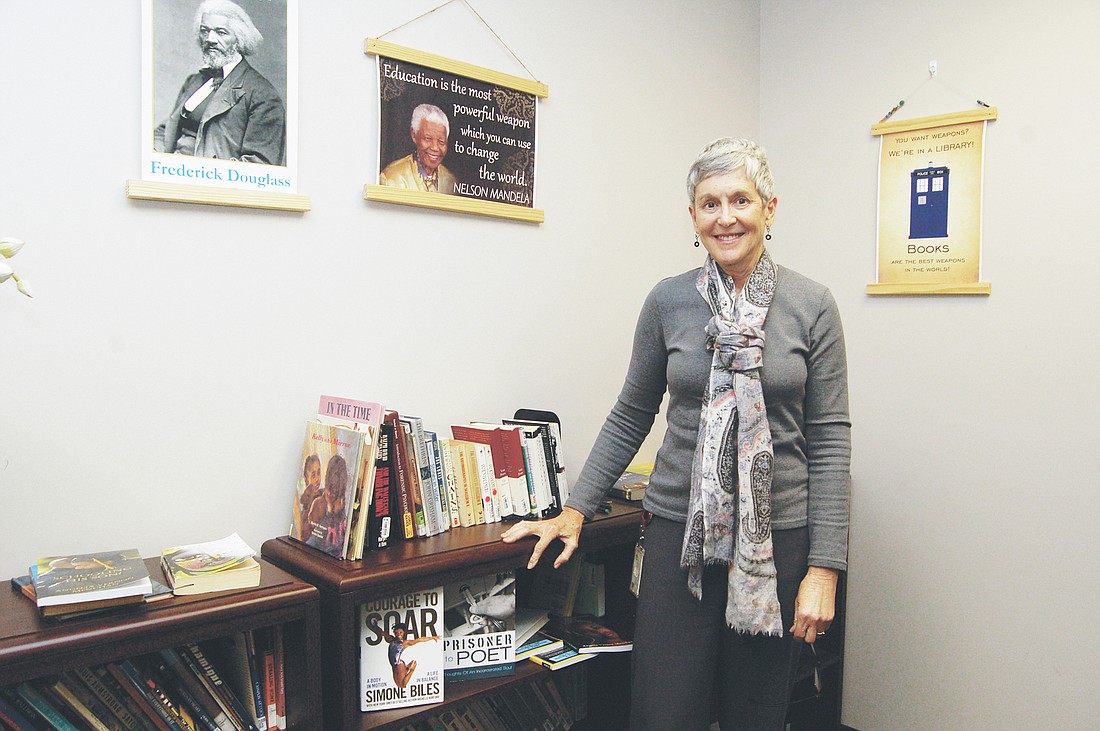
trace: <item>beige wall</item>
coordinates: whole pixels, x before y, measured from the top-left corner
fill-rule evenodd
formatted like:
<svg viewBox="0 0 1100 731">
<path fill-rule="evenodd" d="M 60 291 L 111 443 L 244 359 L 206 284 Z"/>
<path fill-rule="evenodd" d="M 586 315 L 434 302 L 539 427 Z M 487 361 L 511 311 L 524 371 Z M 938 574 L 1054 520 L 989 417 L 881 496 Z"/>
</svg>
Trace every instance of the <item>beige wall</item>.
<svg viewBox="0 0 1100 731">
<path fill-rule="evenodd" d="M 854 448 L 848 641 L 843 718 L 860 731 L 1098 728 L 1100 711 L 1094 684 L 1100 638 L 1093 628 L 1100 592 L 1097 575 L 1100 462 L 1096 445 L 1100 347 L 1089 323 L 1099 303 L 1094 282 L 1100 145 L 1096 142 L 1099 6 L 1090 2 L 794 2 L 761 3 L 761 137 L 772 153 L 780 203 L 773 247 L 777 258 L 832 286 L 844 316 L 850 358 Z M 868 130 L 901 98 L 907 102 L 895 119 L 971 109 L 977 97 L 998 106 L 1000 116 L 986 132 L 984 278 L 993 284 L 991 297 L 869 297 L 862 292 L 874 276 L 878 143 Z M 938 60 L 937 76 L 925 84 L 930 59 Z"/>
</svg>

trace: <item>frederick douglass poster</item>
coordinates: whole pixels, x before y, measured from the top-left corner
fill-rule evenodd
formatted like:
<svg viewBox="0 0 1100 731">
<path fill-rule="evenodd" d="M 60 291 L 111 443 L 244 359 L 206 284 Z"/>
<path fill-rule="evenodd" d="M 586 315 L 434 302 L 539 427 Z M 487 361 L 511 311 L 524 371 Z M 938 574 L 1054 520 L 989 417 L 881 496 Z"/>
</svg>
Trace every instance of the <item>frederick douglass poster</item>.
<svg viewBox="0 0 1100 731">
<path fill-rule="evenodd" d="M 297 192 L 296 0 L 143 0 L 142 181 L 281 193 Z"/>
<path fill-rule="evenodd" d="M 535 199 L 537 108 L 536 94 L 502 84 L 381 54 L 377 55 L 379 96 L 379 152 L 376 179 L 368 188 L 368 197 L 402 202 L 402 192 L 408 192 L 410 202 L 478 213 L 490 212 L 473 205 L 466 209 L 449 201 L 416 194 L 432 194 L 488 203 L 487 210 L 496 205 L 533 209 Z"/>
</svg>

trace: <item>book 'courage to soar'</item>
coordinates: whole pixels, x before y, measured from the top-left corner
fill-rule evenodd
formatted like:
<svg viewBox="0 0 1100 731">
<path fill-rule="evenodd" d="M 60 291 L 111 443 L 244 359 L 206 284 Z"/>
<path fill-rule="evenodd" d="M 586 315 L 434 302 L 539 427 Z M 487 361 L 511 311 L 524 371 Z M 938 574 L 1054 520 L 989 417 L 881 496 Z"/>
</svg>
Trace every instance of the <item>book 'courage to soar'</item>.
<svg viewBox="0 0 1100 731">
<path fill-rule="evenodd" d="M 437 703 L 444 699 L 442 637 L 444 628 L 442 619 L 444 588 L 440 587 L 371 600 L 360 606 L 360 710 L 365 711 Z"/>
</svg>

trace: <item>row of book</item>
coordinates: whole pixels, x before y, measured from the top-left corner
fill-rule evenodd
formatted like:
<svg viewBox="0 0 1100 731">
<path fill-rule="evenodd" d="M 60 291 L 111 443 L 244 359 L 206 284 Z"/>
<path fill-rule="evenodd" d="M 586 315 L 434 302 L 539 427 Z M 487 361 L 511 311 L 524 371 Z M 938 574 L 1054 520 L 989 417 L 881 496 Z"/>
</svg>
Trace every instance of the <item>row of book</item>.
<svg viewBox="0 0 1100 731">
<path fill-rule="evenodd" d="M 508 520 L 552 517 L 560 511 L 569 491 L 563 456 L 560 429 L 555 418 L 524 418 L 543 416 L 546 412 L 517 412 L 516 417 L 496 423 L 478 422 L 450 425 L 450 436 L 427 429 L 422 418 L 385 409 L 379 403 L 321 396 L 317 417 L 308 421 L 294 501 L 290 536 L 340 559 L 360 559 L 367 551 L 385 548 L 395 541 L 436 535 L 451 529 Z"/>
<path fill-rule="evenodd" d="M 567 731 L 587 717 L 586 682 L 583 668 L 577 668 L 568 675 L 538 676 L 528 682 L 507 687 L 446 708 L 441 712 L 426 715 L 405 725 L 400 731 Z"/>
<path fill-rule="evenodd" d="M 260 565 L 254 558 L 255 553 L 236 533 L 217 541 L 166 548 L 162 553 L 161 564 L 167 586 L 152 577 L 137 549 L 127 549 L 43 557 L 30 566 L 28 574 L 11 579 L 13 587 L 35 603 L 44 618 L 65 619 L 157 601 L 172 596 L 256 586 L 260 579 Z"/>
<path fill-rule="evenodd" d="M 69 670 L 47 677 L 0 689 L 0 727 L 21 731 L 81 731 L 88 729 L 115 731 L 273 731 L 286 728 L 285 688 L 281 626 L 243 632 L 211 642 L 189 644 L 123 660 Z"/>
</svg>

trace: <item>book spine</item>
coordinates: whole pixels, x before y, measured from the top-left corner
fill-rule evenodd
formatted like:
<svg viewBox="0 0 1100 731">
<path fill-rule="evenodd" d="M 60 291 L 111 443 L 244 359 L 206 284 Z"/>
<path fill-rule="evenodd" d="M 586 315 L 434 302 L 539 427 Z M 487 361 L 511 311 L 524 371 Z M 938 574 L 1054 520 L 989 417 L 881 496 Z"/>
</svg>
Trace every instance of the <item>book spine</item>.
<svg viewBox="0 0 1100 731">
<path fill-rule="evenodd" d="M 414 446 L 426 519 L 426 535 L 436 535 L 444 530 L 442 511 L 442 506 L 439 499 L 438 484 L 434 477 L 433 460 L 430 454 L 426 433 L 421 419 L 413 416 L 410 420 L 412 428 L 411 432 Z"/>
<path fill-rule="evenodd" d="M 66 706 L 79 717 L 82 722 L 95 731 L 112 731 L 112 727 L 109 726 L 94 713 L 91 709 L 69 685 L 64 678 L 57 678 L 50 683 L 48 687 L 52 690 L 60 702 Z"/>
<path fill-rule="evenodd" d="M 449 523 L 451 528 L 456 528 L 462 526 L 458 488 L 458 484 L 453 459 L 454 453 L 451 447 L 451 440 L 444 438 L 438 440 L 438 448 L 441 466 L 441 471 L 444 481 L 448 504 Z"/>
<path fill-rule="evenodd" d="M 261 665 L 252 630 L 247 630 L 243 633 L 249 670 L 249 677 L 252 688 L 252 693 L 255 710 L 256 725 L 259 731 L 268 731 L 267 716 L 267 710 L 263 694 L 263 682 L 261 674 Z"/>
<path fill-rule="evenodd" d="M 183 661 L 179 653 L 169 647 L 159 652 L 163 665 L 158 668 L 163 675 L 174 682 L 182 699 L 195 707 L 195 713 L 203 724 L 213 731 L 234 731 L 231 723 L 215 699 L 199 679 Z"/>
<path fill-rule="evenodd" d="M 411 483 L 412 477 L 409 470 L 406 443 L 405 429 L 395 414 L 393 419 L 394 431 L 394 462 L 396 470 L 397 484 L 397 489 L 400 501 L 400 511 L 402 534 L 405 539 L 411 539 L 417 536 L 415 511 L 411 489 Z"/>
<path fill-rule="evenodd" d="M 37 731 L 37 728 L 31 720 L 19 709 L 15 703 L 9 701 L 4 695 L 0 694 L 0 720 L 9 727 L 15 731 Z"/>
<path fill-rule="evenodd" d="M 438 501 L 440 514 L 441 532 L 445 532 L 451 528 L 450 502 L 448 496 L 446 480 L 443 468 L 442 455 L 438 435 L 433 432 L 425 432 L 425 437 L 428 453 L 432 468 L 433 483 L 436 491 L 435 497 Z"/>
<path fill-rule="evenodd" d="M 265 647 L 262 656 L 264 682 L 263 687 L 263 694 L 265 703 L 267 724 L 269 729 L 278 729 L 278 711 L 276 697 L 276 675 L 274 653 L 270 647 Z"/>
<path fill-rule="evenodd" d="M 99 700 L 103 707 L 107 709 L 119 722 L 123 727 L 132 731 L 138 731 L 144 727 L 129 710 L 124 702 L 113 693 L 102 681 L 90 667 L 82 667 L 75 670 L 75 674 Z"/>
<path fill-rule="evenodd" d="M 138 723 L 138 727 L 153 731 L 170 731 L 169 727 L 160 719 L 138 690 L 129 683 L 121 669 L 115 664 L 109 664 L 92 666 L 91 669 L 101 683 L 119 700 Z"/>
<path fill-rule="evenodd" d="M 525 519 L 531 517 L 531 510 L 526 475 L 526 470 L 524 458 L 521 431 L 519 427 L 502 427 L 500 431 L 511 495 L 512 515 Z"/>
<path fill-rule="evenodd" d="M 451 440 L 452 460 L 456 468 L 456 486 L 459 490 L 461 526 L 466 527 L 478 524 L 476 518 L 477 514 L 476 507 L 479 501 L 473 490 L 467 459 L 467 443 L 460 440 Z"/>
<path fill-rule="evenodd" d="M 491 448 L 484 444 L 475 444 L 476 460 L 482 495 L 482 502 L 485 513 L 485 523 L 491 523 L 499 522 L 501 518 L 497 484 L 492 461 Z"/>
<path fill-rule="evenodd" d="M 374 493 L 369 510 L 370 520 L 367 531 L 367 544 L 372 551 L 385 548 L 389 545 L 394 513 L 392 509 L 395 496 L 393 481 L 393 424 L 385 423 L 379 428 L 373 489 Z"/>
<path fill-rule="evenodd" d="M 276 624 L 273 628 L 273 635 L 275 674 L 275 695 L 277 720 L 280 731 L 285 731 L 287 726 L 286 720 L 285 693 L 285 677 L 283 631 L 283 627 Z"/>
<path fill-rule="evenodd" d="M 39 714 L 58 731 L 78 731 L 77 727 L 68 721 L 59 709 L 55 707 L 35 688 L 26 681 L 16 686 L 15 691 L 21 697 Z"/>
<path fill-rule="evenodd" d="M 222 678 L 202 648 L 195 644 L 190 644 L 183 647 L 180 654 L 192 670 L 209 689 L 214 698 L 218 701 L 231 721 L 234 727 L 243 731 L 256 731 L 251 716 L 242 705 L 236 695 Z"/>
<path fill-rule="evenodd" d="M 420 462 L 418 441 L 411 422 L 403 417 L 401 420 L 404 430 L 405 451 L 410 494 L 413 505 L 413 512 L 416 532 L 416 536 L 423 537 L 429 535 L 430 528 L 424 492 L 423 478 Z"/>
<path fill-rule="evenodd" d="M 185 728 L 176 714 L 171 713 L 148 683 L 150 682 L 145 674 L 138 669 L 131 660 L 122 660 L 117 665 L 122 671 L 127 681 L 134 687 L 144 700 L 153 714 L 159 718 L 171 731 L 190 731 L 190 728 Z"/>
</svg>

